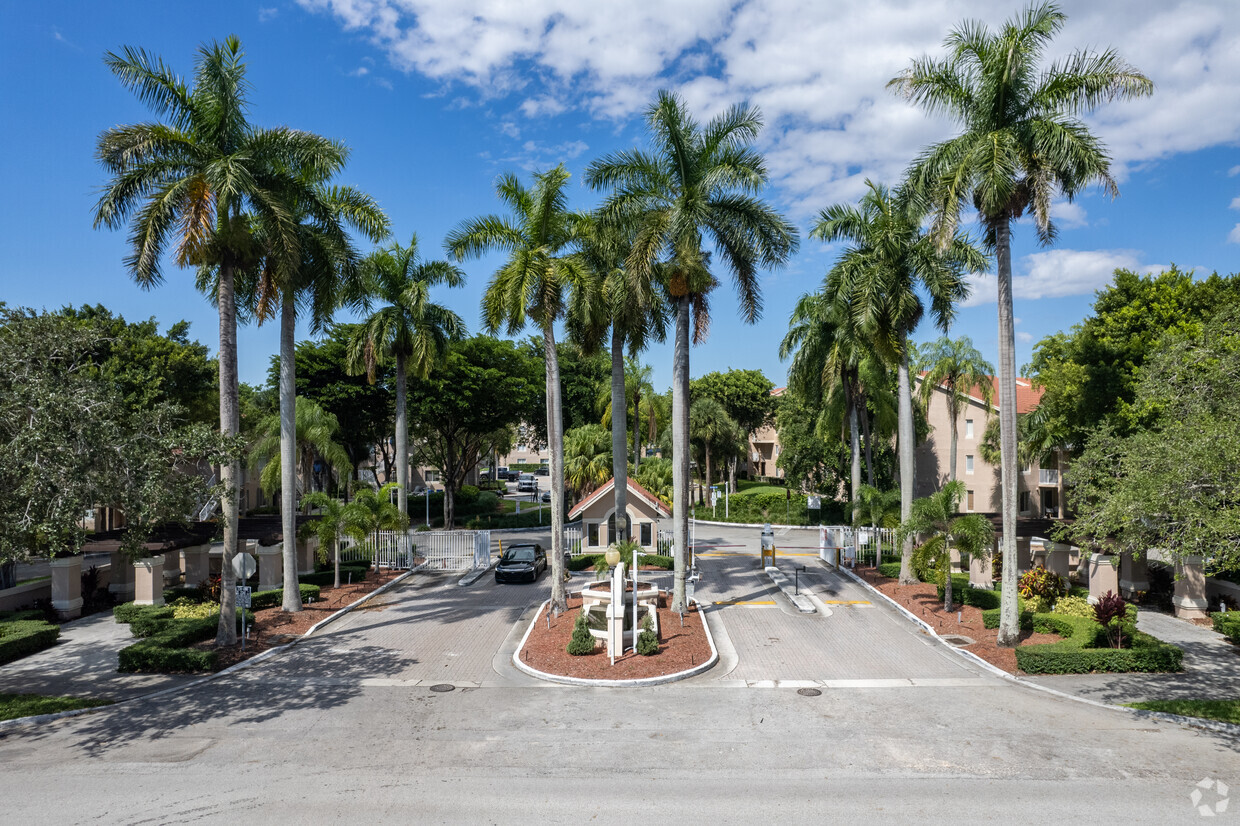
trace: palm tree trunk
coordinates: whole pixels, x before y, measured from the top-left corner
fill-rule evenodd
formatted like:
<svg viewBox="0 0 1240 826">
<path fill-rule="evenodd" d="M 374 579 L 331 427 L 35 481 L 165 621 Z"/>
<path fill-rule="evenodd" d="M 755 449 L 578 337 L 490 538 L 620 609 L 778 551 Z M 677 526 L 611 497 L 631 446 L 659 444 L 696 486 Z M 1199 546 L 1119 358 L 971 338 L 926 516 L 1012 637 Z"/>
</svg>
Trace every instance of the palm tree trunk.
<svg viewBox="0 0 1240 826">
<path fill-rule="evenodd" d="M 851 467 L 850 483 L 851 487 L 851 498 L 854 503 L 858 501 L 861 484 L 861 457 L 857 407 L 853 402 L 853 393 L 852 389 L 846 389 L 846 402 L 849 412 L 849 420 Z M 855 508 L 850 508 L 851 516 L 849 521 L 855 525 L 857 521 Z"/>
<path fill-rule="evenodd" d="M 634 427 L 633 436 L 634 458 L 634 470 L 636 471 L 640 464 L 640 411 L 641 391 L 640 382 L 638 382 L 635 392 L 634 407 Z"/>
<path fill-rule="evenodd" d="M 407 502 L 409 465 L 408 450 L 407 395 L 406 359 L 404 353 L 397 353 L 396 358 L 396 397 L 395 422 L 396 474 L 398 486 L 397 503 L 401 514 L 407 514 L 408 507 Z"/>
<path fill-rule="evenodd" d="M 860 419 L 862 435 L 864 439 L 864 451 L 867 479 L 867 484 L 873 487 L 875 483 L 874 469 L 872 453 L 872 441 L 869 415 L 866 406 L 864 395 L 860 395 L 858 401 L 858 415 Z"/>
<path fill-rule="evenodd" d="M 239 432 L 239 395 L 234 282 L 234 270 L 230 264 L 220 267 L 220 278 L 218 291 L 219 331 L 220 432 L 226 437 L 235 437 Z M 217 646 L 232 645 L 237 642 L 236 625 L 236 592 L 232 566 L 238 547 L 238 528 L 241 470 L 239 459 L 234 459 L 221 466 L 221 480 L 224 490 L 221 498 L 224 532 L 221 586 L 221 608 L 216 640 Z"/>
<path fill-rule="evenodd" d="M 282 611 L 297 612 L 302 610 L 297 575 L 296 530 L 296 477 L 299 464 L 295 428 L 295 306 L 293 292 L 285 289 L 281 306 L 279 396 L 280 418 L 281 505 L 283 581 Z"/>
<path fill-rule="evenodd" d="M 953 409 L 949 403 L 949 412 L 951 417 L 950 426 L 950 458 L 949 478 L 952 483 L 957 480 L 958 448 L 958 421 L 959 409 Z"/>
<path fill-rule="evenodd" d="M 334 560 L 334 588 L 339 590 L 340 586 L 340 537 L 337 533 L 334 543 L 334 550 L 333 554 Z"/>
<path fill-rule="evenodd" d="M 1002 506 L 1002 590 L 997 645 L 1015 647 L 1020 639 L 1017 606 L 1017 588 L 1016 517 L 1018 473 L 1014 334 L 1010 241 L 1010 223 L 1005 217 L 995 225 L 998 299 L 999 361 L 999 398 Z"/>
<path fill-rule="evenodd" d="M 559 366 L 553 327 L 549 321 L 543 327 L 546 367 L 546 379 L 548 438 L 550 444 L 551 506 L 551 593 L 549 609 L 561 613 L 567 606 L 565 580 L 563 525 L 564 521 L 564 454 L 562 409 Z"/>
<path fill-rule="evenodd" d="M 612 463 L 614 483 L 613 487 L 617 534 L 612 540 L 622 541 L 628 536 L 620 524 L 621 517 L 625 519 L 627 529 L 627 443 L 625 405 L 625 377 L 623 351 L 624 334 L 613 321 L 611 352 Z"/>
<path fill-rule="evenodd" d="M 688 295 L 676 298 L 676 312 L 672 391 L 673 395 L 672 427 L 673 461 L 674 577 L 672 610 L 679 613 L 686 612 L 686 577 L 688 565 L 689 489 L 689 333 L 690 309 Z"/>
<path fill-rule="evenodd" d="M 705 496 L 712 496 L 712 484 L 713 478 L 709 442 L 705 442 L 703 446 L 704 454 L 705 488 Z"/>
<path fill-rule="evenodd" d="M 944 610 L 949 614 L 953 609 L 952 576 L 953 573 L 951 563 L 950 544 L 945 547 L 945 553 L 944 557 L 946 570 L 945 574 L 944 595 Z"/>
<path fill-rule="evenodd" d="M 898 448 L 900 473 L 901 521 L 910 519 L 915 475 L 914 438 L 911 389 L 909 370 L 907 335 L 901 334 L 901 357 L 898 369 Z M 912 573 L 911 560 L 913 549 L 913 538 L 910 534 L 904 541 L 901 556 L 900 584 L 915 584 L 917 580 Z"/>
</svg>

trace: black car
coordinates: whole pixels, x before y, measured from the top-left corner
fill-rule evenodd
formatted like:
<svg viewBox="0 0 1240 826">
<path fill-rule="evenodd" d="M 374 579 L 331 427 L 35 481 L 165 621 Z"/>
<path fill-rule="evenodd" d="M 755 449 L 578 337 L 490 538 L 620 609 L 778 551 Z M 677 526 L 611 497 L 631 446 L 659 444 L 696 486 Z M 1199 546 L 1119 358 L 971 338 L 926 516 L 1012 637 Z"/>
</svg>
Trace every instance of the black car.
<svg viewBox="0 0 1240 826">
<path fill-rule="evenodd" d="M 542 502 L 547 503 L 551 501 L 551 493 L 550 489 L 542 492 L 540 497 Z"/>
<path fill-rule="evenodd" d="M 497 583 L 528 581 L 533 582 L 537 581 L 539 574 L 547 569 L 548 565 L 546 553 L 540 544 L 529 543 L 508 546 L 496 566 L 495 579 Z"/>
</svg>

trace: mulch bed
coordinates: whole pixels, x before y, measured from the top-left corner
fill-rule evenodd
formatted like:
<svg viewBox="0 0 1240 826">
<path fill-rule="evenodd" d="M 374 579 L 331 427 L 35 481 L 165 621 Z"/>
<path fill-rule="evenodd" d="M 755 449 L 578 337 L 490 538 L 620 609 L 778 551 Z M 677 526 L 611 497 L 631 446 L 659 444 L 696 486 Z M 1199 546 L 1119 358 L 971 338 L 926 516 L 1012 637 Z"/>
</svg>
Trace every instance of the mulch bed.
<svg viewBox="0 0 1240 826">
<path fill-rule="evenodd" d="M 312 626 L 399 576 L 403 571 L 384 569 L 368 571 L 362 581 L 340 586 L 339 590 L 328 586 L 321 589 L 319 598 L 312 603 L 303 606 L 303 611 L 288 614 L 279 606 L 255 612 L 255 622 L 249 626 L 249 635 L 243 652 L 240 643 L 232 646 L 215 647 L 214 642 L 204 642 L 193 647 L 218 651 L 220 669 L 226 668 L 271 648 L 286 644 L 305 634 Z M 357 610 L 380 610 L 385 595 L 369 602 Z"/>
<path fill-rule="evenodd" d="M 911 585 L 899 585 L 898 580 L 882 576 L 873 568 L 857 567 L 854 572 L 858 576 L 932 627 L 939 635 L 958 634 L 976 640 L 972 645 L 959 646 L 1011 674 L 1024 674 L 1018 670 L 1014 648 L 1001 647 L 996 644 L 998 629 L 985 629 L 982 618 L 982 610 L 973 606 L 955 606 L 951 613 L 946 612 L 937 596 L 937 588 L 934 584 L 922 583 Z M 1028 645 L 1059 642 L 1061 638 L 1057 635 L 1023 630 L 1020 636 L 1020 645 Z M 957 622 L 957 611 L 961 621 Z"/>
<path fill-rule="evenodd" d="M 542 672 L 575 678 L 609 680 L 633 680 L 678 673 L 710 660 L 711 651 L 701 615 L 695 605 L 685 616 L 683 629 L 678 615 L 669 609 L 671 595 L 664 593 L 660 597 L 657 610 L 660 639 L 659 653 L 651 656 L 639 655 L 630 650 L 612 664 L 604 643 L 599 641 L 593 655 L 571 656 L 566 649 L 583 602 L 579 594 L 569 595 L 567 611 L 547 621 L 545 609 L 539 613 L 532 630 L 519 654 L 521 661 Z"/>
</svg>

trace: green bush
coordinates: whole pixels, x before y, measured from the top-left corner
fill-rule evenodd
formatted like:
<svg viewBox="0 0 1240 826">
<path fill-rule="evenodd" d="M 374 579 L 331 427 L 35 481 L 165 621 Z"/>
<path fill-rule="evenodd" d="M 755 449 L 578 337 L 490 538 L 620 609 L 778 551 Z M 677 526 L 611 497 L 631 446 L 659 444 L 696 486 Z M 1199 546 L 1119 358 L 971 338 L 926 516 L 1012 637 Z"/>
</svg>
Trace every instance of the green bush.
<svg viewBox="0 0 1240 826">
<path fill-rule="evenodd" d="M 1056 674 L 1110 672 L 1177 672 L 1182 670 L 1182 651 L 1177 647 L 1137 631 L 1133 636 L 1130 648 L 1120 649 L 1105 647 L 1081 647 L 1073 637 L 1057 643 L 1017 647 L 1016 652 L 1017 663 L 1021 670 L 1031 674 Z"/>
<path fill-rule="evenodd" d="M 176 586 L 163 590 L 163 597 L 166 603 L 171 603 L 183 600 L 189 600 L 196 603 L 207 602 L 207 589 L 201 586 Z"/>
<path fill-rule="evenodd" d="M 668 555 L 650 554 L 639 554 L 639 564 L 660 568 L 664 570 L 674 570 L 674 558 Z"/>
<path fill-rule="evenodd" d="M 56 643 L 60 632 L 60 626 L 37 619 L 25 619 L 10 622 L 0 623 L 0 664 L 4 664 L 52 646 Z M 39 612 L 23 612 L 37 614 Z"/>
<path fill-rule="evenodd" d="M 568 570 L 573 571 L 581 571 L 595 568 L 599 560 L 603 559 L 603 554 L 582 554 L 569 558 L 567 565 Z"/>
<path fill-rule="evenodd" d="M 1222 634 L 1234 643 L 1240 644 L 1240 612 L 1215 612 L 1210 615 L 1212 620 L 1214 630 Z"/>
<path fill-rule="evenodd" d="M 1060 595 L 1066 592 L 1066 586 L 1063 578 L 1040 565 L 1024 573 L 1018 581 L 1018 587 L 1021 597 L 1029 601 L 1035 598 L 1039 598 L 1046 603 L 1048 608 Z"/>
<path fill-rule="evenodd" d="M 659 650 L 659 640 L 653 629 L 653 620 L 650 614 L 648 613 L 642 623 L 642 630 L 638 636 L 636 641 L 635 648 L 637 653 L 644 656 L 649 656 L 657 654 Z"/>
<path fill-rule="evenodd" d="M 1094 609 L 1085 596 L 1067 595 L 1057 600 L 1052 613 L 1087 619 L 1092 619 L 1094 615 Z"/>
<path fill-rule="evenodd" d="M 952 576 L 953 590 L 953 599 L 957 604 L 973 606 L 984 610 L 991 609 L 998 609 L 1001 601 L 1001 592 L 971 587 L 967 575 L 957 574 Z M 944 601 L 945 593 L 945 588 L 941 584 L 937 589 L 937 595 L 940 602 Z"/>
<path fill-rule="evenodd" d="M 8 612 L 0 612 L 0 623 L 16 622 L 29 620 L 46 621 L 44 612 L 40 610 L 20 610 Z"/>
<path fill-rule="evenodd" d="M 220 619 L 217 612 L 208 617 L 197 619 L 166 619 L 162 628 L 151 636 L 121 650 L 118 655 L 118 670 L 123 673 L 147 672 L 162 673 L 213 670 L 219 661 L 215 651 L 190 648 L 193 644 L 208 640 L 215 636 Z M 241 614 L 245 614 L 247 622 L 253 622 L 253 613 L 238 611 L 238 631 L 241 626 Z"/>
<path fill-rule="evenodd" d="M 878 572 L 883 576 L 895 579 L 899 579 L 900 573 L 901 563 L 896 562 L 890 563 L 883 563 L 878 566 Z"/>
<path fill-rule="evenodd" d="M 153 615 L 165 619 L 172 619 L 172 610 L 166 606 L 139 605 L 133 602 L 128 602 L 114 607 L 113 612 L 116 623 L 131 624 L 135 618 Z"/>
<path fill-rule="evenodd" d="M 256 611 L 283 605 L 283 589 L 273 589 L 251 593 L 251 609 Z M 308 577 L 301 577 L 299 585 L 300 601 L 304 604 L 311 598 L 318 599 L 320 594 L 320 585 L 310 584 L 303 581 Z M 342 580 L 345 578 L 342 566 Z"/>
<path fill-rule="evenodd" d="M 129 624 L 132 635 L 139 638 L 146 638 L 159 633 L 167 624 L 175 619 L 175 610 L 168 606 L 162 606 L 153 610 L 138 613 L 133 616 Z M 218 607 L 214 613 L 218 614 Z"/>
<path fill-rule="evenodd" d="M 182 599 L 174 602 L 171 606 L 174 619 L 201 619 L 219 613 L 219 606 L 211 603 L 201 603 L 186 599 Z"/>
<path fill-rule="evenodd" d="M 579 656 L 592 654 L 595 649 L 595 639 L 589 632 L 584 612 L 580 612 L 574 624 L 572 635 L 567 647 L 567 651 L 570 655 Z"/>
</svg>

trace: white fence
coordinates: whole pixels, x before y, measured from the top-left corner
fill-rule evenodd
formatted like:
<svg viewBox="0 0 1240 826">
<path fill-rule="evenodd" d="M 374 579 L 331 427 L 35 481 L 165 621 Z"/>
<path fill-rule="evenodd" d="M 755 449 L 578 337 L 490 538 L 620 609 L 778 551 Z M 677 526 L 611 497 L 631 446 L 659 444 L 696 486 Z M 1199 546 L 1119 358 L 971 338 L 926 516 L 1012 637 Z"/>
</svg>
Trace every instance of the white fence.
<svg viewBox="0 0 1240 826">
<path fill-rule="evenodd" d="M 579 555 L 585 552 L 582 526 L 580 525 L 565 527 L 563 531 L 565 552 L 571 556 Z"/>
<path fill-rule="evenodd" d="M 855 529 L 849 526 L 827 526 L 820 529 L 820 557 L 825 562 L 835 565 L 837 550 L 840 558 L 847 559 L 851 554 L 858 564 L 874 565 L 880 552 L 882 558 L 876 562 L 899 560 L 899 550 L 896 543 L 896 529 L 879 529 L 866 527 Z"/>
<path fill-rule="evenodd" d="M 370 560 L 377 567 L 408 569 L 413 567 L 417 559 L 422 559 L 428 569 L 448 571 L 483 569 L 490 565 L 490 530 L 475 531 L 399 532 L 380 532 L 377 537 L 372 536 L 361 542 L 347 538 L 342 541 L 341 561 Z"/>
</svg>

